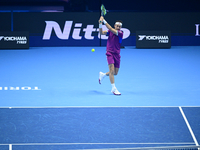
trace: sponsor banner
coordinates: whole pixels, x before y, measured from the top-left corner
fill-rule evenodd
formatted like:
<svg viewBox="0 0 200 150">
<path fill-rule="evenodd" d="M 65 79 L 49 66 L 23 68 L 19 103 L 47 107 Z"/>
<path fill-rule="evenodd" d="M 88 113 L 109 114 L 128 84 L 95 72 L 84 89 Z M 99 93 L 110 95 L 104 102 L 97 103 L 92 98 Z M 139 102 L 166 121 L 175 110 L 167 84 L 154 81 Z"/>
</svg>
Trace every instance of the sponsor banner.
<svg viewBox="0 0 200 150">
<path fill-rule="evenodd" d="M 100 46 L 100 39 L 103 41 L 107 41 L 108 37 L 105 35 L 99 35 L 99 25 L 98 21 L 100 16 L 99 17 L 99 13 L 90 13 L 84 12 L 86 13 L 14 13 L 14 31 L 20 31 L 22 28 L 28 30 L 30 33 L 30 39 L 35 39 L 30 41 L 30 46 Z M 124 41 L 130 37 L 130 30 L 124 26 L 122 29 L 124 33 Z M 103 24 L 103 31 L 108 29 Z M 114 24 L 113 22 L 110 23 Z M 20 23 L 23 22 L 23 24 Z"/>
<path fill-rule="evenodd" d="M 105 46 L 108 37 L 103 34 L 100 38 L 98 26 L 99 27 L 98 21 L 100 16 L 98 12 L 92 12 L 94 13 L 86 12 L 81 13 L 79 12 L 53 13 L 24 12 L 17 12 L 13 14 L 14 18 L 14 26 L 13 24 L 14 31 L 23 31 L 21 30 L 29 31 L 30 37 L 30 46 L 97 46 L 101 45 Z M 180 45 L 187 43 L 190 41 L 189 45 L 200 45 L 200 43 L 194 42 L 189 38 L 193 36 L 196 37 L 199 35 L 199 21 L 200 12 L 160 12 L 152 13 L 132 12 L 109 12 L 105 17 L 108 23 L 113 27 L 116 20 L 123 20 L 123 25 L 122 30 L 124 31 L 124 35 L 122 45 L 127 46 L 135 46 L 137 37 L 136 36 L 136 31 L 171 31 L 171 35 L 177 37 L 182 36 L 184 40 Z M 174 43 L 181 39 L 172 38 L 176 41 L 171 42 Z M 103 28 L 107 30 L 104 25 Z"/>
<path fill-rule="evenodd" d="M 136 31 L 136 48 L 171 48 L 171 32 L 169 31 Z"/>
<path fill-rule="evenodd" d="M 171 45 L 174 46 L 200 46 L 200 36 L 171 36 Z"/>
<path fill-rule="evenodd" d="M 28 49 L 29 47 L 29 33 L 27 32 L 0 32 L 0 49 Z"/>
<path fill-rule="evenodd" d="M 195 24 L 196 30 L 196 32 L 195 36 L 200 36 L 200 24 Z"/>
</svg>

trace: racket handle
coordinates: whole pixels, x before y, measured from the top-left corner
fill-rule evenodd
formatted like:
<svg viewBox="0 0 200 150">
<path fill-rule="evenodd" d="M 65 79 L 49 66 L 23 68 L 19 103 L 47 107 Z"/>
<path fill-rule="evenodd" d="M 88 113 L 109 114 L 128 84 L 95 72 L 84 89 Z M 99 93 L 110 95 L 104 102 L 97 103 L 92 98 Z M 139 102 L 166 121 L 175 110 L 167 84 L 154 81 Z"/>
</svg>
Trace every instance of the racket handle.
<svg viewBox="0 0 200 150">
<path fill-rule="evenodd" d="M 101 16 L 103 16 L 103 12 L 101 12 Z M 102 21 L 99 22 L 102 23 Z"/>
</svg>

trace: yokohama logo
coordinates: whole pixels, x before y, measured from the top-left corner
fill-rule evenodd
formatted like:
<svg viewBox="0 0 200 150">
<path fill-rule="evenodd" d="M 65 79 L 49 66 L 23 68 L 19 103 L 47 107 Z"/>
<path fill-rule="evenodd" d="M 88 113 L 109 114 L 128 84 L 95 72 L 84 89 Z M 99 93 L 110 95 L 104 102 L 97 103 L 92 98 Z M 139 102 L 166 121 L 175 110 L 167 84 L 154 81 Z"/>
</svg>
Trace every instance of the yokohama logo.
<svg viewBox="0 0 200 150">
<path fill-rule="evenodd" d="M 0 40 L 4 39 L 6 41 L 25 41 L 28 39 L 24 36 L 22 37 L 8 36 L 0 36 Z"/>
<path fill-rule="evenodd" d="M 16 42 L 18 44 L 26 44 L 27 42 L 27 40 L 26 36 L 0 36 L 0 41 L 3 40 L 1 41 L 8 42 Z"/>
<path fill-rule="evenodd" d="M 26 41 L 28 39 L 25 37 L 19 37 L 11 36 L 7 36 L 3 38 L 5 39 L 3 40 L 8 41 Z"/>
<path fill-rule="evenodd" d="M 98 28 L 94 28 L 94 25 L 87 25 L 85 29 L 84 27 L 82 30 L 82 23 L 75 23 L 74 27 L 73 25 L 72 27 L 73 21 L 66 21 L 64 27 L 64 28 L 61 32 L 61 29 L 58 23 L 54 21 L 46 21 L 45 20 L 46 24 L 45 30 L 43 36 L 43 40 L 50 40 L 51 35 L 53 30 L 55 31 L 56 36 L 60 39 L 65 40 L 69 39 L 70 32 L 72 32 L 72 38 L 75 40 L 80 40 L 83 38 L 80 35 L 81 32 L 85 32 L 84 37 L 88 40 L 92 40 L 95 38 L 92 35 L 93 32 L 99 32 L 99 30 Z M 122 30 L 124 34 L 123 35 L 123 39 L 125 39 L 129 37 L 130 35 L 130 31 L 128 29 L 124 28 L 120 29 Z M 101 35 L 101 39 L 107 39 L 109 38 L 105 35 Z M 106 28 L 107 27 L 103 26 L 103 30 L 106 30 Z M 98 34 L 98 38 L 100 38 L 100 34 Z"/>
<path fill-rule="evenodd" d="M 138 34 L 139 38 L 138 40 L 142 40 L 147 36 L 145 35 L 139 35 Z"/>
<path fill-rule="evenodd" d="M 139 40 L 144 40 L 142 39 L 151 40 L 169 40 L 169 37 L 167 35 L 161 36 L 151 36 L 147 35 L 149 36 L 143 35 L 138 35 L 139 37 L 138 41 Z"/>
<path fill-rule="evenodd" d="M 0 36 L 0 42 L 4 37 L 5 36 Z"/>
</svg>

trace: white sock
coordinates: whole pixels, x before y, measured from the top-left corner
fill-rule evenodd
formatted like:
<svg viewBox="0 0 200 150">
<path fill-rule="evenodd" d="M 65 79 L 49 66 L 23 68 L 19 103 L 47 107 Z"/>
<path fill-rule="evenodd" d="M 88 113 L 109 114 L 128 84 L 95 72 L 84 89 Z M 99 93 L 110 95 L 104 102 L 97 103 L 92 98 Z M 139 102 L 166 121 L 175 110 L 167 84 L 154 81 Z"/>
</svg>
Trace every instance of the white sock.
<svg viewBox="0 0 200 150">
<path fill-rule="evenodd" d="M 112 88 L 112 89 L 117 87 L 115 87 L 115 84 L 116 83 L 111 84 Z"/>
</svg>

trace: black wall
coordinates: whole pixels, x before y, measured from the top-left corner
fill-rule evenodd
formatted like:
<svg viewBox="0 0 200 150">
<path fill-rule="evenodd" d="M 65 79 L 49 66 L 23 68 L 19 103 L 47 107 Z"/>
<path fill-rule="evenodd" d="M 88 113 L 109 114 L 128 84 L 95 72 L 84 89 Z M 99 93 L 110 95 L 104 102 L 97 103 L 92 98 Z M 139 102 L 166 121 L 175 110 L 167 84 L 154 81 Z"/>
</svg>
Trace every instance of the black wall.
<svg viewBox="0 0 200 150">
<path fill-rule="evenodd" d="M 169 11 L 178 12 L 176 11 L 188 12 L 195 12 L 200 11 L 200 9 L 199 0 L 147 0 L 0 0 L 0 6 L 11 6 L 13 5 L 18 6 L 22 5 L 37 6 L 51 5 L 54 6 L 59 5 L 66 6 L 64 7 L 70 11 L 99 11 L 100 7 L 100 4 L 104 4 L 107 10 L 112 11 L 132 11 L 147 12 L 152 11 L 150 12 L 165 11 L 171 12 Z"/>
</svg>

